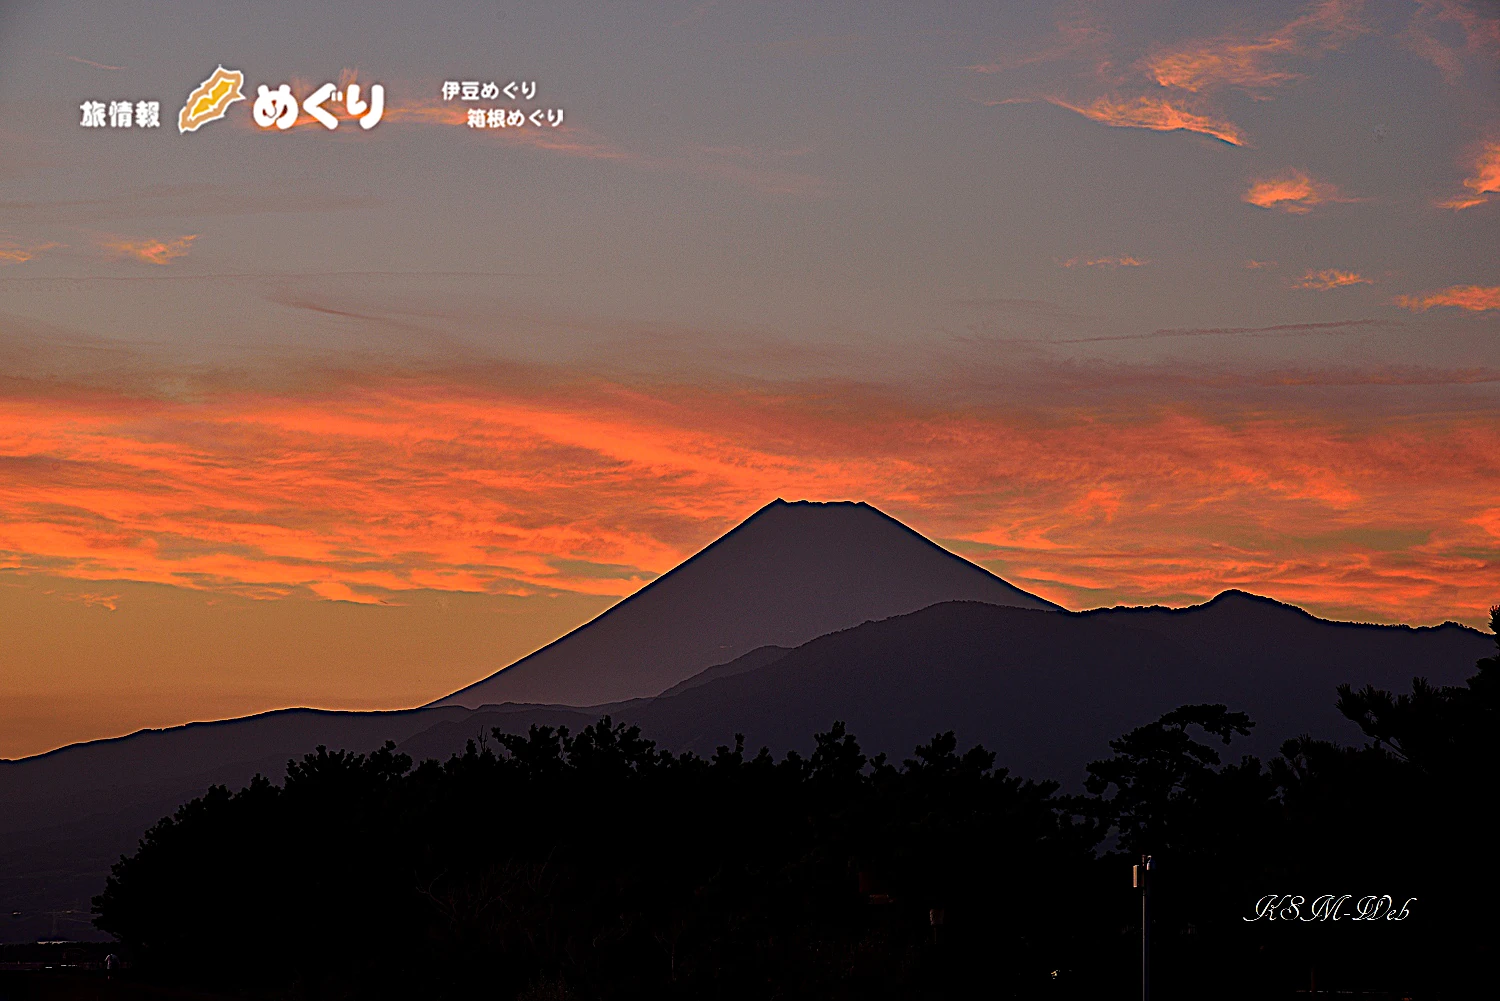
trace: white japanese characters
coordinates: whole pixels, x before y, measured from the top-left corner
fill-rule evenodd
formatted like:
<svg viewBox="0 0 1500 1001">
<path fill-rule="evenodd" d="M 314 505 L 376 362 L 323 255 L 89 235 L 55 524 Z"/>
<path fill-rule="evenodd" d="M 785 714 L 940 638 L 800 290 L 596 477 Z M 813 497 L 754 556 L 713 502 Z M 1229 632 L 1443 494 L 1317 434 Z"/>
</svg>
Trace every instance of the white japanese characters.
<svg viewBox="0 0 1500 1001">
<path fill-rule="evenodd" d="M 340 119 L 326 108 L 326 103 L 343 104 L 348 116 L 357 120 L 362 129 L 369 130 L 380 122 L 385 108 L 385 90 L 382 84 L 371 84 L 368 101 L 362 99 L 362 88 L 353 82 L 341 93 L 333 83 L 325 83 L 301 101 L 300 108 L 329 131 L 337 129 Z M 258 95 L 252 107 L 253 120 L 262 128 L 274 127 L 283 131 L 292 128 L 299 118 L 299 103 L 287 83 L 274 90 L 263 84 L 258 87 Z"/>
<path fill-rule="evenodd" d="M 476 108 L 467 109 L 464 120 L 470 129 L 538 127 L 560 127 L 564 120 L 564 109 L 536 109 L 528 111 L 518 108 Z M 537 93 L 536 81 L 512 81 L 502 87 L 495 80 L 490 82 L 447 80 L 441 85 L 440 94 L 445 103 L 456 99 L 463 102 L 498 99 L 502 95 L 511 100 L 533 100 Z"/>
<path fill-rule="evenodd" d="M 80 125 L 87 128 L 160 128 L 160 101 L 146 101 L 112 100 L 107 103 L 93 100 L 84 102 L 79 106 L 82 113 Z"/>
<path fill-rule="evenodd" d="M 470 128 L 488 128 L 521 127 L 528 124 L 539 127 L 545 124 L 555 128 L 563 123 L 563 109 L 536 109 L 528 114 L 520 109 L 511 109 L 495 108 L 491 109 L 473 108 L 467 110 L 467 123 Z"/>
<path fill-rule="evenodd" d="M 257 97 L 252 106 L 252 115 L 256 124 L 262 128 L 267 128 L 273 125 L 282 130 L 291 128 L 298 116 L 298 102 L 291 92 L 289 85 L 285 84 L 273 91 L 263 84 L 258 87 Z"/>
<path fill-rule="evenodd" d="M 537 92 L 537 85 L 535 81 L 512 81 L 502 88 L 494 80 L 481 85 L 479 81 L 450 81 L 443 82 L 441 93 L 444 101 L 450 101 L 456 98 L 463 101 L 492 100 L 503 94 L 510 100 L 534 100 Z"/>
</svg>

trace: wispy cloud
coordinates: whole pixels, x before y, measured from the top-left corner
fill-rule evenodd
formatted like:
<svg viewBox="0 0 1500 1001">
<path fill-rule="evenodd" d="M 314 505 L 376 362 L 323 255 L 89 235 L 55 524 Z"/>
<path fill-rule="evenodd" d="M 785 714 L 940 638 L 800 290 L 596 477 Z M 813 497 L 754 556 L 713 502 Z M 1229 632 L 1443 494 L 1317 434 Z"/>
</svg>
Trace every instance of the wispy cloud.
<svg viewBox="0 0 1500 1001">
<path fill-rule="evenodd" d="M 332 601 L 341 601 L 359 604 L 387 605 L 392 603 L 378 595 L 363 591 L 359 591 L 340 581 L 313 581 L 307 584 L 308 589 L 322 598 Z"/>
<path fill-rule="evenodd" d="M 1357 284 L 1372 284 L 1373 280 L 1364 277 L 1358 273 L 1333 269 L 1326 269 L 1317 271 L 1308 270 L 1303 276 L 1292 283 L 1295 288 L 1308 289 L 1324 291 Z"/>
<path fill-rule="evenodd" d="M 1164 338 L 1187 338 L 1227 336 L 1261 338 L 1290 337 L 1312 335 L 1339 335 L 1359 332 L 1367 328 L 1386 327 L 1394 324 L 1373 319 L 1346 320 L 1274 325 L 1258 327 L 1166 328 L 1147 332 L 1053 339 L 1046 343 L 1069 344 L 1098 343 L 1120 341 L 1148 340 Z"/>
<path fill-rule="evenodd" d="M 1424 311 L 1437 307 L 1449 307 L 1476 312 L 1500 310 L 1500 286 L 1486 287 L 1470 285 L 1451 287 L 1440 291 L 1412 296 L 1399 296 L 1396 300 L 1397 304 L 1415 311 Z"/>
<path fill-rule="evenodd" d="M 49 250 L 61 248 L 66 245 L 55 242 L 48 242 L 24 245 L 8 241 L 0 240 L 0 263 L 7 264 L 23 263 L 33 259 Z"/>
<path fill-rule="evenodd" d="M 1210 113 L 1197 112 L 1163 98 L 1149 96 L 1129 97 L 1104 96 L 1087 103 L 1077 103 L 1056 95 L 1036 98 L 1013 98 L 983 102 L 988 105 L 1023 103 L 1040 100 L 1077 113 L 1093 121 L 1114 127 L 1138 128 L 1164 132 L 1185 131 L 1207 135 L 1233 145 L 1244 145 L 1246 141 L 1241 129 L 1225 119 Z"/>
<path fill-rule="evenodd" d="M 1275 268 L 1277 265 L 1277 261 L 1265 261 L 1253 259 L 1247 259 L 1244 264 L 1244 268 L 1254 270 Z"/>
<path fill-rule="evenodd" d="M 30 225 L 61 223 L 95 223 L 105 220 L 162 216 L 215 216 L 269 213 L 308 213 L 372 207 L 381 204 L 377 198 L 340 191 L 334 187 L 301 186 L 295 191 L 250 189 L 243 185 L 198 182 L 122 189 L 116 193 L 81 199 L 0 201 L 0 218 L 12 223 Z"/>
<path fill-rule="evenodd" d="M 1079 266 L 1088 267 L 1106 267 L 1110 268 L 1123 267 L 1143 267 L 1151 262 L 1130 256 L 1122 256 L 1120 257 L 1105 257 L 1090 259 L 1075 257 L 1059 262 L 1062 267 L 1071 268 Z"/>
<path fill-rule="evenodd" d="M 1270 68 L 1268 57 L 1285 50 L 1274 43 L 1257 42 L 1243 43 L 1225 41 L 1212 45 L 1198 43 L 1192 48 L 1165 53 L 1152 58 L 1148 63 L 1153 78 L 1160 85 L 1195 92 L 1217 85 L 1230 85 L 1248 89 L 1266 88 L 1301 79 L 1303 74 Z"/>
<path fill-rule="evenodd" d="M 1049 63 L 1078 56 L 1083 53 L 1097 54 L 1112 38 L 1111 33 L 1097 25 L 1084 20 L 1064 20 L 1057 23 L 1054 37 L 1041 46 L 1018 50 L 983 63 L 965 67 L 968 71 L 988 75 L 997 74 L 1024 67 Z M 1099 63 L 1099 57 L 1095 55 L 1094 62 Z"/>
<path fill-rule="evenodd" d="M 1481 196 L 1458 196 L 1453 198 L 1436 202 L 1436 207 L 1459 211 L 1488 203 L 1488 198 Z"/>
<path fill-rule="evenodd" d="M 154 239 L 136 239 L 108 236 L 98 239 L 101 247 L 120 256 L 157 265 L 165 265 L 176 259 L 186 256 L 197 234 L 190 234 L 166 240 Z"/>
<path fill-rule="evenodd" d="M 55 54 L 73 62 L 92 67 L 97 69 L 109 71 L 120 71 L 125 69 L 125 67 L 106 64 L 73 55 L 62 53 L 55 53 Z"/>
<path fill-rule="evenodd" d="M 1196 93 L 1220 87 L 1236 87 L 1256 94 L 1301 79 L 1305 76 L 1284 66 L 1288 57 L 1309 55 L 1336 48 L 1345 40 L 1370 30 L 1360 18 L 1362 3 L 1357 0 L 1323 0 L 1310 6 L 1306 12 L 1277 29 L 1258 36 L 1229 36 L 1192 40 L 1162 49 L 1145 60 L 1146 69 L 1158 85 Z"/>
<path fill-rule="evenodd" d="M 1460 196 L 1438 203 L 1439 207 L 1461 210 L 1485 204 L 1490 194 L 1500 193 L 1500 141 L 1484 141 L 1472 162 L 1472 173 L 1461 182 L 1473 194 Z"/>
<path fill-rule="evenodd" d="M 1031 92 L 1048 95 L 1042 98 L 1014 97 L 985 103 L 996 104 L 1040 98 L 1109 126 L 1196 132 L 1236 145 L 1249 145 L 1245 133 L 1210 101 L 1214 92 L 1231 87 L 1265 99 L 1274 89 L 1306 78 L 1299 64 L 1341 47 L 1347 40 L 1372 30 L 1362 17 L 1363 0 L 1319 0 L 1282 25 L 1257 34 L 1235 33 L 1161 44 L 1143 55 L 1123 54 L 1111 32 L 1085 20 L 1060 23 L 1056 39 L 1029 52 L 1007 55 L 967 69 L 989 76 L 1060 60 L 1075 63 L 1074 83 L 1063 88 L 1033 88 Z M 1077 93 L 1098 93 L 1102 86 L 1104 95 L 1078 99 Z"/>
<path fill-rule="evenodd" d="M 1307 214 L 1316 206 L 1328 203 L 1350 203 L 1361 199 L 1342 194 L 1335 185 L 1314 179 L 1305 170 L 1293 169 L 1276 176 L 1254 181 L 1240 199 L 1249 204 L 1268 209 L 1275 209 L 1294 214 Z"/>
<path fill-rule="evenodd" d="M 1456 0 L 1415 0 L 1408 24 L 1399 36 L 1408 49 L 1437 68 L 1446 83 L 1456 86 L 1464 72 L 1466 60 L 1475 58 L 1492 61 L 1500 58 L 1500 17 L 1495 14 L 1493 6 Z M 1454 44 L 1449 35 L 1454 26 L 1463 39 L 1463 44 Z"/>
<path fill-rule="evenodd" d="M 1302 6 L 1296 16 L 1258 32 L 1237 31 L 1157 43 L 1144 52 L 1132 48 L 1130 32 L 1121 37 L 1096 21 L 1102 11 L 1092 4 L 1084 16 L 1060 23 L 1055 35 L 966 69 L 989 80 L 1009 79 L 1047 69 L 1042 81 L 1013 85 L 1006 96 L 982 101 L 988 105 L 1045 100 L 1106 125 L 1201 133 L 1235 145 L 1250 145 L 1245 132 L 1230 119 L 1217 99 L 1220 92 L 1232 88 L 1264 101 L 1286 86 L 1307 79 L 1313 62 L 1378 28 L 1366 14 L 1364 0 L 1321 0 Z M 1472 39 L 1488 38 L 1483 20 L 1464 15 L 1463 22 Z M 1256 11 L 1235 9 L 1237 22 L 1256 17 Z M 1460 8 L 1458 0 L 1437 0 Z"/>
<path fill-rule="evenodd" d="M 91 592 L 77 592 L 61 595 L 63 601 L 76 601 L 81 603 L 86 607 L 102 607 L 112 612 L 117 610 L 121 595 L 117 593 L 113 594 L 103 594 Z"/>
</svg>

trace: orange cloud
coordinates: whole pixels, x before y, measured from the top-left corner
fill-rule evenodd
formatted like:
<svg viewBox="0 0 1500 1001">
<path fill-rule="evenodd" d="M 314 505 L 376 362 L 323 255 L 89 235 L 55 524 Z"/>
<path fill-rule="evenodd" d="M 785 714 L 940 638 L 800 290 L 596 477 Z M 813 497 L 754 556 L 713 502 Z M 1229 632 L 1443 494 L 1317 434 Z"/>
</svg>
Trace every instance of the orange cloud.
<svg viewBox="0 0 1500 1001">
<path fill-rule="evenodd" d="M 1018 583 L 1068 605 L 1196 599 L 1238 585 L 1333 613 L 1380 619 L 1480 621 L 1500 590 L 1500 546 L 1486 526 L 1500 488 L 1500 423 L 1493 409 L 1390 416 L 1164 401 L 1155 383 L 1124 390 L 1120 373 L 1108 373 L 1109 393 L 1074 394 L 1043 412 L 1012 403 L 947 405 L 862 384 L 629 383 L 562 369 L 422 375 L 324 375 L 300 389 L 199 388 L 162 396 L 12 383 L 0 393 L 0 566 L 99 581 L 149 581 L 270 598 L 305 590 L 348 602 L 420 588 L 500 594 L 624 594 L 680 561 L 772 497 L 866 498 L 931 535 L 966 541 L 974 556 Z M 1495 381 L 1495 372 L 1360 374 L 1362 382 Z M 1266 385 L 1352 384 L 1347 373 L 1268 373 Z"/>
<path fill-rule="evenodd" d="M 1300 279 L 1293 283 L 1293 287 L 1306 289 L 1325 290 L 1363 283 L 1368 284 L 1373 282 L 1357 273 L 1330 269 L 1318 271 L 1308 271 Z"/>
<path fill-rule="evenodd" d="M 56 53 L 68 60 L 84 65 L 103 70 L 112 71 L 119 71 L 125 69 L 125 67 L 106 64 L 80 57 L 63 53 Z"/>
<path fill-rule="evenodd" d="M 1232 86 L 1262 98 L 1264 92 L 1304 78 L 1304 74 L 1288 65 L 1289 59 L 1309 59 L 1338 48 L 1348 39 L 1371 31 L 1361 18 L 1362 0 L 1321 0 L 1290 21 L 1262 34 L 1193 39 L 1157 48 L 1140 59 L 1102 50 L 1114 40 L 1110 33 L 1090 23 L 1060 24 L 1056 43 L 1026 54 L 1010 56 L 967 68 L 975 73 L 993 76 L 1040 63 L 1069 60 L 1079 64 L 1075 76 L 1078 81 L 1093 80 L 1112 89 L 1111 94 L 1088 101 L 1067 97 L 1013 97 L 982 102 L 988 105 L 1045 100 L 1110 126 L 1198 132 L 1234 145 L 1248 144 L 1242 130 L 1206 101 L 1214 91 Z"/>
<path fill-rule="evenodd" d="M 63 247 L 61 243 L 49 242 L 25 246 L 7 242 L 0 242 L 0 262 L 7 263 L 23 263 L 33 259 L 47 250 Z"/>
<path fill-rule="evenodd" d="M 1223 37 L 1190 41 L 1147 58 L 1145 63 L 1148 74 L 1161 86 L 1196 92 L 1227 86 L 1255 92 L 1303 79 L 1303 75 L 1277 65 L 1286 57 L 1335 48 L 1345 39 L 1370 30 L 1359 20 L 1359 0 L 1323 0 L 1303 15 L 1272 32 L 1256 37 Z"/>
<path fill-rule="evenodd" d="M 59 596 L 65 601 L 74 601 L 82 603 L 86 607 L 102 607 L 112 612 L 117 610 L 121 595 L 117 594 L 101 594 L 90 592 L 78 592 Z"/>
<path fill-rule="evenodd" d="M 1122 257 L 1107 257 L 1087 260 L 1076 257 L 1060 262 L 1062 267 L 1071 268 L 1076 266 L 1095 267 L 1141 267 L 1151 262 L 1129 256 Z"/>
<path fill-rule="evenodd" d="M 1436 202 L 1437 207 L 1459 211 L 1487 203 L 1488 197 L 1473 197 L 1459 196 L 1452 199 Z"/>
<path fill-rule="evenodd" d="M 1283 211 L 1295 214 L 1307 214 L 1315 206 L 1329 202 L 1342 203 L 1354 202 L 1358 199 L 1341 194 L 1335 185 L 1313 179 L 1305 171 L 1294 169 L 1275 177 L 1254 181 L 1242 197 L 1242 201 L 1263 208 L 1278 208 Z"/>
<path fill-rule="evenodd" d="M 1002 73 L 1023 67 L 1049 63 L 1077 56 L 1085 52 L 1097 50 L 1112 39 L 1109 32 L 1085 20 L 1065 20 L 1057 22 L 1055 41 L 1041 48 L 1015 52 L 983 64 L 973 65 L 964 68 L 976 73 L 989 75 Z"/>
<path fill-rule="evenodd" d="M 1399 36 L 1409 49 L 1435 66 L 1448 84 L 1456 85 L 1463 72 L 1465 55 L 1490 60 L 1500 58 L 1500 17 L 1484 12 L 1476 5 L 1457 0 L 1416 0 L 1409 23 Z M 1452 33 L 1449 25 L 1456 26 L 1463 37 L 1463 45 L 1457 45 L 1438 35 Z"/>
<path fill-rule="evenodd" d="M 1191 47 L 1159 55 L 1147 61 L 1149 72 L 1159 85 L 1195 92 L 1214 86 L 1227 85 L 1249 89 L 1269 87 L 1301 79 L 1301 74 L 1272 68 L 1268 65 L 1269 57 L 1285 52 L 1288 46 L 1276 41 L 1237 42 L 1232 40 L 1223 40 L 1213 43 L 1196 43 Z"/>
<path fill-rule="evenodd" d="M 193 241 L 198 237 L 195 233 L 166 241 L 153 239 L 133 240 L 125 238 L 111 237 L 101 239 L 100 244 L 103 248 L 119 255 L 157 265 L 167 265 L 171 260 L 186 256 Z"/>
<path fill-rule="evenodd" d="M 1212 115 L 1193 112 L 1161 98 L 1142 96 L 1134 98 L 1101 97 L 1087 105 L 1074 103 L 1060 97 L 1046 97 L 1048 102 L 1075 112 L 1091 120 L 1114 127 L 1131 127 L 1162 131 L 1187 131 L 1207 135 L 1234 145 L 1245 145 L 1245 137 L 1233 123 Z"/>
<path fill-rule="evenodd" d="M 1500 142 L 1490 141 L 1485 143 L 1474 163 L 1475 171 L 1473 176 L 1464 179 L 1463 184 L 1478 194 L 1500 193 Z"/>
<path fill-rule="evenodd" d="M 1474 193 L 1469 196 L 1459 196 L 1453 199 L 1438 203 L 1439 207 L 1460 210 L 1487 203 L 1489 194 L 1500 193 L 1500 142 L 1486 141 L 1473 161 L 1473 174 L 1463 180 L 1462 184 Z"/>
<path fill-rule="evenodd" d="M 1423 311 L 1436 307 L 1452 307 L 1476 312 L 1494 310 L 1500 310 L 1500 286 L 1488 287 L 1470 286 L 1454 286 L 1444 290 L 1423 295 L 1396 297 L 1397 304 L 1415 311 Z"/>
<path fill-rule="evenodd" d="M 346 584 L 336 581 L 315 581 L 306 585 L 309 589 L 320 597 L 328 600 L 353 602 L 351 603 L 382 605 L 389 603 L 377 596 L 356 591 Z"/>
</svg>

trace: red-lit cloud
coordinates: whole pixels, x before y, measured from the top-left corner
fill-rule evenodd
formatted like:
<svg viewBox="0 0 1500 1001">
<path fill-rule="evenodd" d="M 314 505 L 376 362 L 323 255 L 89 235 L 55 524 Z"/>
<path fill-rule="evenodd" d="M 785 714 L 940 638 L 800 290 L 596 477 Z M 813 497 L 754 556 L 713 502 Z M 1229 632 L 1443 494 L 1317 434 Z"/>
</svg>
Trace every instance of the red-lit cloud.
<svg viewBox="0 0 1500 1001">
<path fill-rule="evenodd" d="M 1042 47 L 1013 52 L 985 63 L 965 67 L 971 71 L 987 75 L 998 74 L 1024 67 L 1045 64 L 1089 54 L 1098 62 L 1098 54 L 1111 39 L 1110 32 L 1085 20 L 1064 20 L 1057 23 L 1055 37 Z"/>
<path fill-rule="evenodd" d="M 1327 203 L 1345 203 L 1359 200 L 1341 193 L 1335 185 L 1317 180 L 1302 170 L 1293 169 L 1279 175 L 1254 181 L 1240 200 L 1258 207 L 1279 210 L 1295 214 L 1306 214 L 1316 206 Z"/>
<path fill-rule="evenodd" d="M 1470 286 L 1453 286 L 1447 289 L 1422 295 L 1398 297 L 1396 301 L 1401 306 L 1416 311 L 1423 311 L 1436 307 L 1451 307 L 1476 312 L 1500 310 L 1500 286 L 1488 287 Z"/>
<path fill-rule="evenodd" d="M 59 248 L 65 245 L 54 242 L 47 242 L 27 245 L 23 245 L 8 241 L 0 240 L 0 264 L 9 264 L 22 263 L 34 259 L 41 254 L 49 250 Z"/>
<path fill-rule="evenodd" d="M 1275 69 L 1267 65 L 1267 57 L 1284 50 L 1271 43 L 1244 43 L 1226 42 L 1211 46 L 1200 45 L 1193 48 L 1163 54 L 1152 59 L 1148 64 L 1153 77 L 1159 85 L 1196 92 L 1215 85 L 1230 85 L 1245 88 L 1263 88 L 1301 79 L 1301 74 Z"/>
<path fill-rule="evenodd" d="M 109 71 L 117 71 L 124 70 L 126 67 L 106 64 L 80 57 L 63 53 L 55 53 L 63 58 L 79 64 L 86 65 L 97 69 Z"/>
<path fill-rule="evenodd" d="M 1461 183 L 1473 193 L 1438 203 L 1439 207 L 1462 210 L 1486 203 L 1490 194 L 1500 193 L 1500 141 L 1485 141 L 1472 162 L 1472 174 Z"/>
<path fill-rule="evenodd" d="M 153 239 L 131 239 L 119 237 L 102 237 L 99 241 L 101 247 L 120 256 L 157 265 L 165 265 L 173 260 L 187 255 L 193 241 L 198 237 L 195 233 L 167 240 Z"/>
<path fill-rule="evenodd" d="M 1075 607 L 1113 601 L 1187 600 L 1237 585 L 1334 613 L 1425 622 L 1460 616 L 1477 622 L 1500 592 L 1500 550 L 1493 513 L 1500 490 L 1500 422 L 1492 411 L 1400 416 L 1163 401 L 1147 382 L 1132 393 L 1129 371 L 1100 374 L 1100 387 L 1065 405 L 942 405 L 887 388 L 854 384 L 633 383 L 556 370 L 440 376 L 329 375 L 297 390 L 200 389 L 167 395 L 12 383 L 0 400 L 0 565 L 93 580 L 152 581 L 273 598 L 302 588 L 335 600 L 373 602 L 416 588 L 514 594 L 623 594 L 677 563 L 773 496 L 865 499 L 960 548 L 1020 584 Z M 1267 372 L 1264 385 L 1297 386 L 1495 381 L 1500 373 L 1396 371 L 1385 373 Z"/>
<path fill-rule="evenodd" d="M 1311 5 L 1307 12 L 1276 30 L 1257 36 L 1229 36 L 1188 41 L 1159 51 L 1145 60 L 1147 72 L 1158 85 L 1196 93 L 1220 87 L 1234 87 L 1256 93 L 1302 79 L 1304 74 L 1285 68 L 1286 58 L 1337 48 L 1344 40 L 1369 30 L 1359 18 L 1361 4 L 1356 0 L 1327 0 Z"/>
<path fill-rule="evenodd" d="M 1415 0 L 1410 20 L 1399 36 L 1409 49 L 1435 66 L 1448 84 L 1456 85 L 1463 74 L 1466 57 L 1491 61 L 1500 58 L 1500 18 L 1495 15 L 1492 4 L 1487 11 L 1484 5 L 1456 0 Z M 1462 44 L 1456 44 L 1452 36 L 1454 27 L 1463 40 Z"/>
<path fill-rule="evenodd" d="M 121 594 L 102 594 L 90 592 L 80 592 L 76 594 L 66 594 L 61 596 L 63 601 L 76 601 L 87 607 L 102 607 L 112 612 L 117 610 Z"/>
<path fill-rule="evenodd" d="M 1141 267 L 1151 263 L 1147 260 L 1143 260 L 1130 256 L 1106 257 L 1091 259 L 1085 259 L 1078 257 L 1074 257 L 1059 263 L 1066 268 L 1071 268 L 1079 266 L 1088 267 Z"/>
<path fill-rule="evenodd" d="M 1318 271 L 1309 271 L 1293 283 L 1293 287 L 1324 291 L 1356 284 L 1369 284 L 1373 282 L 1357 273 L 1333 269 L 1327 269 Z"/>
<path fill-rule="evenodd" d="M 1076 103 L 1060 97 L 1043 98 L 1048 102 L 1075 112 L 1091 120 L 1114 127 L 1140 128 L 1158 131 L 1188 131 L 1210 136 L 1234 145 L 1243 145 L 1246 141 L 1240 129 L 1232 123 L 1211 113 L 1195 111 L 1166 99 L 1151 96 L 1129 97 L 1101 97 L 1089 103 Z"/>
</svg>

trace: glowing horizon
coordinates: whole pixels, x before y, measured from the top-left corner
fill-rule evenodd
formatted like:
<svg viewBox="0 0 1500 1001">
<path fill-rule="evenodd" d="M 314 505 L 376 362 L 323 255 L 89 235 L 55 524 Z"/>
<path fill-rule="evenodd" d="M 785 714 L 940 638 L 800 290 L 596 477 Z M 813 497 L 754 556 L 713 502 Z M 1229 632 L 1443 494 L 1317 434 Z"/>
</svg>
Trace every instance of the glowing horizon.
<svg viewBox="0 0 1500 1001">
<path fill-rule="evenodd" d="M 0 612 L 30 626 L 0 632 L 1 755 L 220 713 L 288 705 L 409 706 L 463 686 L 563 633 L 681 562 L 772 499 L 864 500 L 1015 584 L 1066 607 L 1195 602 L 1240 587 L 1337 619 L 1482 626 L 1500 594 L 1500 16 L 1472 0 L 1292 0 L 1252 10 L 1223 3 L 998 5 L 799 11 L 663 0 L 622 9 L 377 9 L 340 0 L 204 11 L 175 0 L 146 20 L 99 0 L 42 0 L 0 14 L 0 581 Z M 387 95 L 377 128 L 302 119 L 287 130 L 256 125 L 253 94 L 286 84 L 299 96 L 359 80 Z M 537 107 L 567 111 L 556 126 L 478 128 L 444 82 L 535 80 Z M 216 66 L 243 76 L 244 97 L 192 132 L 78 120 L 110 105 L 159 106 L 164 127 Z"/>
</svg>

